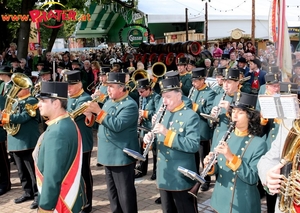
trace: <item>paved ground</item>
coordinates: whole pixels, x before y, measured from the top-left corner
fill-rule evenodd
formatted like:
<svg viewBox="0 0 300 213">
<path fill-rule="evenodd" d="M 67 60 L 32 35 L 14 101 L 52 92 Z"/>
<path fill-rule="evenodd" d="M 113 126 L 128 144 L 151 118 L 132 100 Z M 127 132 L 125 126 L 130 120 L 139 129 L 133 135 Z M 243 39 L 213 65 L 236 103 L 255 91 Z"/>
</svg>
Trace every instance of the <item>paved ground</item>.
<svg viewBox="0 0 300 213">
<path fill-rule="evenodd" d="M 138 197 L 138 209 L 140 213 L 162 213 L 160 205 L 154 203 L 155 199 L 159 197 L 158 192 L 156 188 L 155 182 L 150 179 L 152 172 L 152 157 L 150 152 L 149 167 L 149 171 L 147 175 L 142 178 L 136 179 L 136 186 Z M 92 155 L 91 165 L 94 181 L 93 209 L 93 212 L 98 213 L 110 213 L 109 202 L 107 196 L 104 173 L 104 167 L 96 167 L 96 161 L 97 147 L 94 148 Z M 19 181 L 17 172 L 16 167 L 12 164 L 11 172 L 12 190 L 6 194 L 0 197 L 0 213 L 27 213 L 36 212 L 36 210 L 30 210 L 29 207 L 32 201 L 28 201 L 21 204 L 15 204 L 14 199 L 18 197 L 22 194 L 21 185 Z M 208 213 L 213 212 L 209 206 L 209 201 L 213 189 L 212 187 L 209 191 L 205 192 L 200 192 L 198 195 L 198 208 L 199 212 Z M 266 212 L 265 200 L 262 200 L 262 212 Z"/>
</svg>

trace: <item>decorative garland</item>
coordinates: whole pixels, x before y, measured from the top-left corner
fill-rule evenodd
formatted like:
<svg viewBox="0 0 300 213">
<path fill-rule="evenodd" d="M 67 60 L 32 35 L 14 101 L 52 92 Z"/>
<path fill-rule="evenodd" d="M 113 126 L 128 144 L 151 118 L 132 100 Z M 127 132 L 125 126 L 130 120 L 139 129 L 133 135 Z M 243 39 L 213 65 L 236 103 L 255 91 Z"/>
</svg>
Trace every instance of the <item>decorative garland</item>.
<svg viewBox="0 0 300 213">
<path fill-rule="evenodd" d="M 123 30 L 128 27 L 134 26 L 138 26 L 142 27 L 146 29 L 148 33 L 147 38 L 147 42 L 150 43 L 150 29 L 145 25 L 136 23 L 128 24 L 126 23 L 123 28 L 120 29 L 118 35 L 119 33 L 119 38 L 123 54 L 125 54 L 125 47 L 123 43 L 122 34 Z"/>
</svg>

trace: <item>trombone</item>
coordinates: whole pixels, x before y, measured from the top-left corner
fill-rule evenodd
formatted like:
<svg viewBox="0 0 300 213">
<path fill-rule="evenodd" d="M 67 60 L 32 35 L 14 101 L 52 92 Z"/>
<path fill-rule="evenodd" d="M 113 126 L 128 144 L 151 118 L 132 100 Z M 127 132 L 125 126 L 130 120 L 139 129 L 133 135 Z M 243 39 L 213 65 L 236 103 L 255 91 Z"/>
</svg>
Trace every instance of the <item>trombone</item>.
<svg viewBox="0 0 300 213">
<path fill-rule="evenodd" d="M 90 91 L 91 91 L 98 87 L 101 83 L 99 80 L 96 84 L 94 81 L 89 85 L 88 84 L 87 90 Z"/>
</svg>

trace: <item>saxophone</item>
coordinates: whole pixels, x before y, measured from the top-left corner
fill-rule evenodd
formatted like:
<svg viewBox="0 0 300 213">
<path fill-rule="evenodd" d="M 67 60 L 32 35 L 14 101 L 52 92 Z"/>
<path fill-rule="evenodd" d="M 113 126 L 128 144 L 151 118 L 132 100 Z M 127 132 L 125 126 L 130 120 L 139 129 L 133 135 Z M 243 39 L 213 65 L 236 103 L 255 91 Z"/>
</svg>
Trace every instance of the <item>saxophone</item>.
<svg viewBox="0 0 300 213">
<path fill-rule="evenodd" d="M 3 113 L 7 113 L 7 114 L 11 115 L 17 112 L 18 101 L 16 98 L 17 94 L 23 89 L 27 89 L 33 86 L 31 79 L 26 75 L 22 73 L 14 73 L 11 78 L 12 83 L 13 81 L 13 86 L 8 92 L 5 104 L 5 109 L 4 107 Z M 6 130 L 8 134 L 12 135 L 16 135 L 19 131 L 20 130 L 21 124 L 16 124 L 6 123 L 8 124 L 3 124 L 3 128 Z"/>
<path fill-rule="evenodd" d="M 282 157 L 281 162 L 284 166 L 282 167 L 281 172 L 284 176 L 282 183 L 281 181 L 281 186 L 279 190 L 279 207 L 280 211 L 285 212 L 296 212 L 294 205 L 300 205 L 300 181 L 299 183 L 300 177 L 300 170 L 299 172 L 300 162 L 300 118 L 293 121 L 293 126 L 289 132 L 284 145 L 282 153 Z"/>
</svg>

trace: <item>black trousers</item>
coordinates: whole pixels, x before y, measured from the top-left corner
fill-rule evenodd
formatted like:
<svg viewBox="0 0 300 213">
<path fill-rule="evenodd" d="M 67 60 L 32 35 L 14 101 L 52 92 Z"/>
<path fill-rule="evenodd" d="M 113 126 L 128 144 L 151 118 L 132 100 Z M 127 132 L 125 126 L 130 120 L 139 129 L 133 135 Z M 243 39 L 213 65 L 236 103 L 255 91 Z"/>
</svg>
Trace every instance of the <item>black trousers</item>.
<svg viewBox="0 0 300 213">
<path fill-rule="evenodd" d="M 275 207 L 277 198 L 277 194 L 273 195 L 268 195 L 270 194 L 266 193 L 267 208 L 267 212 L 270 213 L 274 213 L 275 211 Z"/>
<path fill-rule="evenodd" d="M 5 143 L 5 140 L 4 142 L 0 142 L 0 189 L 7 190 L 5 191 L 10 190 L 11 186 L 10 177 L 10 164 L 8 159 L 8 155 Z"/>
<path fill-rule="evenodd" d="M 82 210 L 85 212 L 91 212 L 92 210 L 92 206 L 93 188 L 93 180 L 90 166 L 91 152 L 92 151 L 88 151 L 83 153 L 82 170 L 82 176 L 84 180 L 86 188 L 87 204 L 85 208 Z"/>
<path fill-rule="evenodd" d="M 189 194 L 187 190 L 185 191 L 170 191 L 160 190 L 161 202 L 163 213 L 198 213 L 197 206 L 197 199 L 193 196 Z"/>
<path fill-rule="evenodd" d="M 137 213 L 137 198 L 136 191 L 134 183 L 135 177 L 135 163 L 124 166 L 111 166 L 105 167 L 106 179 L 107 186 L 108 190 L 108 195 L 110 203 L 111 211 L 113 213 Z"/>
<path fill-rule="evenodd" d="M 36 178 L 35 174 L 34 163 L 32 155 L 33 149 L 29 149 L 31 150 L 28 150 L 13 152 L 13 154 L 16 164 L 18 171 L 19 177 L 22 185 L 22 189 L 23 189 L 25 193 L 23 194 L 26 196 L 35 197 L 39 194 L 38 193 L 36 182 Z"/>
<path fill-rule="evenodd" d="M 146 155 L 146 160 L 144 161 L 140 161 L 137 165 L 137 170 L 141 172 L 144 177 L 147 173 L 148 169 L 148 155 Z M 143 139 L 139 138 L 139 142 L 140 148 L 139 150 L 140 154 L 143 154 L 145 149 L 144 150 L 143 144 L 144 146 Z"/>
</svg>

